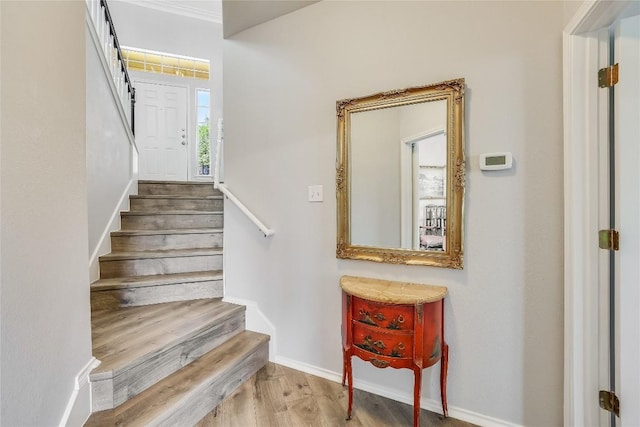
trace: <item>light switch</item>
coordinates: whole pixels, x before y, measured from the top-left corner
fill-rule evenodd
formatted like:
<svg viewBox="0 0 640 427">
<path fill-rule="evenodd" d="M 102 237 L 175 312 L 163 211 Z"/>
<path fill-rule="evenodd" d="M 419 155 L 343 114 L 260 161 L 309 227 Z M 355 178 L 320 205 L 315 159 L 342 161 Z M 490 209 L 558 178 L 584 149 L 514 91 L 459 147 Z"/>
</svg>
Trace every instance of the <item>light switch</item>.
<svg viewBox="0 0 640 427">
<path fill-rule="evenodd" d="M 308 186 L 308 201 L 311 202 L 322 202 L 323 200 L 323 186 L 321 185 L 310 185 L 312 186 Z"/>
</svg>

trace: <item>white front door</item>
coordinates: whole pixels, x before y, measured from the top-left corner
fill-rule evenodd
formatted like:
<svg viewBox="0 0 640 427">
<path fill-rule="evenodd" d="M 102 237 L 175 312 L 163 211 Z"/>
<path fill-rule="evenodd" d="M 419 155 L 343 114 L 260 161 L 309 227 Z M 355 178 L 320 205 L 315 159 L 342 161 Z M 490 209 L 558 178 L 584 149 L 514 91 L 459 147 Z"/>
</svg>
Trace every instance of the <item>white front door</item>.
<svg viewBox="0 0 640 427">
<path fill-rule="evenodd" d="M 187 88 L 182 87 L 142 82 L 136 82 L 136 110 L 135 114 L 136 124 L 136 142 L 139 149 L 139 179 L 152 180 L 186 181 L 188 176 Z"/>
<path fill-rule="evenodd" d="M 614 87 L 614 130 L 615 150 L 616 226 L 620 233 L 620 249 L 617 255 L 615 268 L 616 272 L 616 314 L 615 318 L 617 343 L 616 348 L 616 375 L 615 388 L 620 401 L 620 414 L 619 425 L 623 427 L 640 426 L 640 167 L 640 15 L 622 19 L 615 27 L 614 52 L 615 62 L 619 64 L 619 81 Z"/>
</svg>

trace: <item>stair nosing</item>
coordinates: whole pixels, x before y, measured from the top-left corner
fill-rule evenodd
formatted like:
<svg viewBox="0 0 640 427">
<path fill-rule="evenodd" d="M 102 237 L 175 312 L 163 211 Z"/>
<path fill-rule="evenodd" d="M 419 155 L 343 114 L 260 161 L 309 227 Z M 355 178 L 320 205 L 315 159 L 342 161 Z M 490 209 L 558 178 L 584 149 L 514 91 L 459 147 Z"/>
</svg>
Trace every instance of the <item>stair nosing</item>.
<svg viewBox="0 0 640 427">
<path fill-rule="evenodd" d="M 96 280 L 90 284 L 91 292 L 98 292 L 123 289 L 141 288 L 157 286 L 163 286 L 188 283 L 194 283 L 215 280 L 222 280 L 223 276 L 222 270 L 208 270 L 210 271 L 179 273 L 164 274 L 141 276 L 131 276 L 102 279 Z"/>
<path fill-rule="evenodd" d="M 178 258 L 183 257 L 189 257 L 215 255 L 223 255 L 223 247 L 217 248 L 201 248 L 183 249 L 161 250 L 137 251 L 116 251 L 99 257 L 99 262 L 105 262 L 129 260 L 144 259 Z"/>
<path fill-rule="evenodd" d="M 151 200 L 160 199 L 185 200 L 220 200 L 225 197 L 222 195 L 199 196 L 187 195 L 174 195 L 168 194 L 166 195 L 130 195 L 130 199 L 153 199 Z"/>
<path fill-rule="evenodd" d="M 124 236 L 137 236 L 135 235 L 144 236 L 160 235 L 179 234 L 207 234 L 212 233 L 219 234 L 224 232 L 223 228 L 216 228 L 203 228 L 181 229 L 155 229 L 151 230 L 139 229 L 134 229 L 120 230 L 111 232 L 111 236 L 119 237 Z"/>
<path fill-rule="evenodd" d="M 138 184 L 157 184 L 161 185 L 165 184 L 176 185 L 208 185 L 213 186 L 214 184 L 213 180 L 211 181 L 164 181 L 144 180 L 138 180 Z"/>
<path fill-rule="evenodd" d="M 224 212 L 219 210 L 215 211 L 208 211 L 186 210 L 136 210 L 132 211 L 124 211 L 120 212 L 121 216 L 134 216 L 157 215 L 223 215 Z"/>
<path fill-rule="evenodd" d="M 106 422 L 110 425 L 120 418 L 130 416 L 129 411 L 135 411 L 141 404 L 145 408 L 149 408 L 149 400 L 155 400 L 154 396 L 164 395 L 160 405 L 150 405 L 158 410 L 152 414 L 148 414 L 145 422 L 149 423 L 153 418 L 154 424 L 166 422 L 179 411 L 182 405 L 198 396 L 204 396 L 204 392 L 208 387 L 222 385 L 219 381 L 227 374 L 234 374 L 237 369 L 237 360 L 244 361 L 256 355 L 264 346 L 269 344 L 270 337 L 264 334 L 245 330 L 237 334 L 218 346 L 205 353 L 191 363 L 177 370 L 130 399 L 128 407 L 119 409 L 115 408 L 104 411 L 103 418 L 98 418 L 89 425 L 96 425 L 100 421 L 103 426 Z M 246 348 L 240 353 L 234 353 L 234 357 L 228 358 L 221 363 L 211 363 L 220 360 L 220 355 L 226 352 L 240 340 L 247 341 L 252 341 L 251 346 Z M 188 378 L 191 386 L 176 390 L 171 384 L 183 384 Z M 193 374 L 194 369 L 199 370 L 198 375 Z M 95 413 L 91 416 L 101 417 Z M 212 369 L 206 369 L 211 365 Z"/>
<path fill-rule="evenodd" d="M 186 333 L 176 337 L 170 341 L 153 349 L 134 359 L 125 362 L 121 362 L 105 371 L 105 365 L 102 363 L 91 372 L 90 377 L 90 381 L 99 381 L 116 377 L 130 370 L 134 369 L 144 362 L 172 349 L 178 345 L 191 339 L 216 324 L 225 322 L 239 314 L 247 311 L 245 306 L 224 302 L 223 303 L 229 306 L 229 310 L 217 317 L 209 318 L 198 327 Z M 157 325 L 151 325 L 148 327 L 157 327 Z M 127 307 L 131 309 L 136 307 Z M 167 325 L 166 321 L 163 325 Z M 223 342 L 218 347 L 224 344 Z"/>
</svg>

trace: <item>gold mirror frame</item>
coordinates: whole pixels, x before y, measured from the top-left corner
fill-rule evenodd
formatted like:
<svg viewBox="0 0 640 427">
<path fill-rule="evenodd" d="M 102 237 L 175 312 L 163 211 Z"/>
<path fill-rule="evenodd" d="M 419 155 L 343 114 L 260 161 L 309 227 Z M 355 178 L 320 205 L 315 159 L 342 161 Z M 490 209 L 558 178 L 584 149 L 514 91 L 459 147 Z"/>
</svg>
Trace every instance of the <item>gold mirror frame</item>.
<svg viewBox="0 0 640 427">
<path fill-rule="evenodd" d="M 459 269 L 463 269 L 463 211 L 465 180 L 464 134 L 464 96 L 465 84 L 463 78 L 430 85 L 384 92 L 368 96 L 337 101 L 338 138 L 336 172 L 337 210 L 337 258 L 363 260 L 395 264 L 422 265 Z M 446 182 L 451 183 L 446 189 L 447 222 L 445 251 L 429 251 L 352 245 L 351 240 L 351 188 L 350 163 L 351 141 L 351 114 L 360 112 L 440 100 L 447 100 L 447 157 Z"/>
</svg>

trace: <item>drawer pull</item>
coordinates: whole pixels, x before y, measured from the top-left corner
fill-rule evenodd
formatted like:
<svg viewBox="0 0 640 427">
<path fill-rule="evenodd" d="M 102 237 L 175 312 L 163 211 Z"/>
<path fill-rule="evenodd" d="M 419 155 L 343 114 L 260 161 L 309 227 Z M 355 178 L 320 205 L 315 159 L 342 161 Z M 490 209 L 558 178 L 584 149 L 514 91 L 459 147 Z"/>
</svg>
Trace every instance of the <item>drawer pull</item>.
<svg viewBox="0 0 640 427">
<path fill-rule="evenodd" d="M 384 368 L 388 367 L 390 363 L 386 361 L 375 359 L 370 359 L 370 362 L 375 366 L 379 368 Z"/>
</svg>

